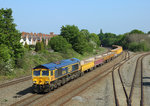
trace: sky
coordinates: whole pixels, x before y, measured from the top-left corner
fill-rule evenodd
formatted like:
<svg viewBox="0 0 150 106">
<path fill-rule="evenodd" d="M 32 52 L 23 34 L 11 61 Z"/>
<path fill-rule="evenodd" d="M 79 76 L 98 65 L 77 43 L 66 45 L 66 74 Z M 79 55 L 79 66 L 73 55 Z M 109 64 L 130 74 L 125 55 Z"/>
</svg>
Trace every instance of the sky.
<svg viewBox="0 0 150 106">
<path fill-rule="evenodd" d="M 150 31 L 150 0 L 0 0 L 0 9 L 2 8 L 6 9 L 7 8 L 11 8 L 13 12 L 14 23 L 18 25 L 17 26 L 16 28 L 22 32 L 22 31 L 27 32 L 31 32 L 40 33 L 38 32 L 49 34 L 47 33 L 53 32 L 57 34 L 60 34 L 60 30 L 63 24 L 64 25 L 76 25 L 81 31 L 81 29 L 85 29 L 89 30 L 90 33 L 94 33 L 98 34 L 100 31 L 100 29 L 102 29 L 104 33 L 109 32 L 117 34 L 122 34 L 128 32 L 129 32 L 134 29 L 138 29 L 144 31 L 142 32 L 146 32 Z"/>
</svg>

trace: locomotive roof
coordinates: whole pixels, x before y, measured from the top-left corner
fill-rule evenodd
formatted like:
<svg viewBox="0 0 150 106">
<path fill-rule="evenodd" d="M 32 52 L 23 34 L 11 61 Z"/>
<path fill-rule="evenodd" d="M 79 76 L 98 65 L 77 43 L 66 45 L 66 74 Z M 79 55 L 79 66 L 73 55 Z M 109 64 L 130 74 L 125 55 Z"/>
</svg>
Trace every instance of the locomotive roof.
<svg viewBox="0 0 150 106">
<path fill-rule="evenodd" d="M 62 67 L 72 64 L 80 62 L 80 60 L 76 58 L 72 58 L 70 59 L 62 60 L 58 62 L 45 64 L 41 65 L 38 66 L 33 69 L 41 68 L 44 68 L 52 70 L 57 69 L 61 67 Z"/>
</svg>

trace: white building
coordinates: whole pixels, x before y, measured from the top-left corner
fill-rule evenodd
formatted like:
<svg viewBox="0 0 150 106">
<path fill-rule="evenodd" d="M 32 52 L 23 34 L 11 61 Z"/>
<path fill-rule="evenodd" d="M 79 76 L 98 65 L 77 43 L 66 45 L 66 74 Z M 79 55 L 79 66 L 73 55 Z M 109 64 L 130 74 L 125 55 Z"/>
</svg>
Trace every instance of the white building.
<svg viewBox="0 0 150 106">
<path fill-rule="evenodd" d="M 37 42 L 42 42 L 40 41 L 45 40 L 46 45 L 48 45 L 48 42 L 52 37 L 57 36 L 57 35 L 52 32 L 50 32 L 49 36 L 48 34 L 36 33 L 38 34 L 34 33 L 34 35 L 31 31 L 31 33 L 22 32 L 20 43 L 21 42 L 24 46 L 26 42 L 28 45 L 36 45 Z"/>
</svg>

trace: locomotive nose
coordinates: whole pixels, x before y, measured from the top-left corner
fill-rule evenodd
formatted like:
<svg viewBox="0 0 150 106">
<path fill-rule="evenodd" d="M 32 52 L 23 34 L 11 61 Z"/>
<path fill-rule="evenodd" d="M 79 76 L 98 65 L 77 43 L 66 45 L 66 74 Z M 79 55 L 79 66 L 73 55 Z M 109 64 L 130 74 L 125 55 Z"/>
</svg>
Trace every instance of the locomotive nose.
<svg viewBox="0 0 150 106">
<path fill-rule="evenodd" d="M 40 85 L 44 84 L 45 80 L 42 78 L 39 79 L 39 83 Z"/>
</svg>

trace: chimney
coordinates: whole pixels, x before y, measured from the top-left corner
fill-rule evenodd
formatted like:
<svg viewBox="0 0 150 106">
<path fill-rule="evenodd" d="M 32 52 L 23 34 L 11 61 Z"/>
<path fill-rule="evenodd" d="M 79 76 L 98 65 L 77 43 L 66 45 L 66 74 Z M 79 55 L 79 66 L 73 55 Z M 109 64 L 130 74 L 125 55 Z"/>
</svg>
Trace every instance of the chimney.
<svg viewBox="0 0 150 106">
<path fill-rule="evenodd" d="M 31 33 L 30 33 L 32 37 L 33 35 L 32 31 Z"/>
<path fill-rule="evenodd" d="M 54 32 L 50 32 L 50 35 L 54 35 Z"/>
<path fill-rule="evenodd" d="M 25 36 L 25 32 L 22 32 L 21 37 L 24 37 Z"/>
</svg>

